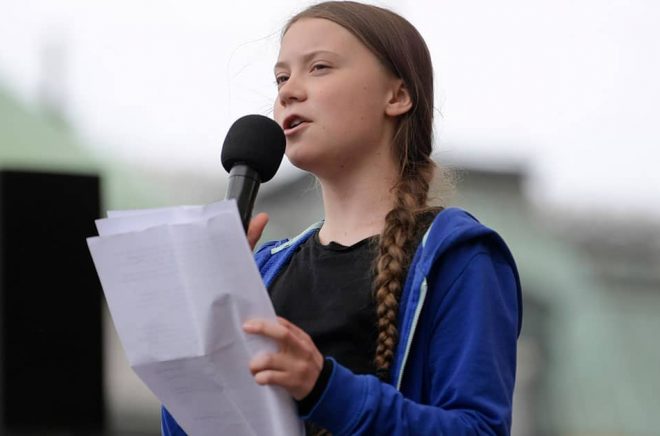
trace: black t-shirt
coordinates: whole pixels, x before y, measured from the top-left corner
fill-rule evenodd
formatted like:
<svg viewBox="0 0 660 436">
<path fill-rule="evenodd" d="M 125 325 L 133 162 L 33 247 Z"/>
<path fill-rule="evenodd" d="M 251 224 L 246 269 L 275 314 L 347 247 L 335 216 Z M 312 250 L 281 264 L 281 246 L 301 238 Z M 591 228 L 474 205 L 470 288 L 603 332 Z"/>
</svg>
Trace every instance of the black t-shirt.
<svg viewBox="0 0 660 436">
<path fill-rule="evenodd" d="M 290 262 L 271 285 L 269 291 L 276 313 L 298 326 L 308 333 L 323 356 L 330 356 L 357 374 L 375 374 L 374 358 L 377 334 L 377 320 L 372 288 L 374 274 L 373 263 L 377 250 L 377 236 L 365 239 L 349 247 L 332 242 L 327 245 L 321 245 L 317 232 L 298 247 Z"/>
<path fill-rule="evenodd" d="M 298 326 L 310 335 L 322 355 L 331 357 L 356 374 L 377 374 L 374 361 L 377 338 L 377 317 L 375 300 L 373 294 L 374 262 L 378 249 L 379 236 L 373 236 L 348 247 L 334 242 L 324 245 L 320 243 L 317 231 L 298 247 L 289 263 L 270 286 L 269 291 L 276 313 Z M 309 412 L 324 390 L 329 378 L 332 367 L 326 359 L 322 371 L 311 393 L 304 399 L 298 402 L 299 411 L 305 414 Z M 437 208 L 425 212 L 419 217 L 416 235 L 409 241 L 405 248 L 411 255 L 435 216 L 441 209 Z M 320 429 L 310 422 L 305 422 L 307 434 L 314 435 Z"/>
</svg>

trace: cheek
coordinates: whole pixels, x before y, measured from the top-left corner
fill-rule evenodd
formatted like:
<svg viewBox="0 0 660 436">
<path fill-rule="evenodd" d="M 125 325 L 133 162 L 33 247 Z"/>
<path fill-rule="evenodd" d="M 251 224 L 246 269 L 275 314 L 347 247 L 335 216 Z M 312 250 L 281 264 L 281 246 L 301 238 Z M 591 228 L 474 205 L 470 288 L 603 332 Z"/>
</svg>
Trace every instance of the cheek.
<svg viewBox="0 0 660 436">
<path fill-rule="evenodd" d="M 363 140 L 376 134 L 382 128 L 383 112 L 383 108 L 379 101 L 379 97 L 369 85 L 364 85 L 353 88 L 352 92 L 345 94 L 343 99 L 342 112 L 338 114 L 341 118 L 345 128 L 361 135 Z"/>
<path fill-rule="evenodd" d="M 362 126 L 366 123 L 371 123 L 378 114 L 378 108 L 374 101 L 373 91 L 367 85 L 361 86 L 345 87 L 333 92 L 323 93 L 323 100 L 325 103 L 325 110 L 332 115 L 333 120 L 345 128 L 354 128 Z"/>
<path fill-rule="evenodd" d="M 280 121 L 281 107 L 279 104 L 277 98 L 273 105 L 273 117 L 276 122 L 281 125 Z"/>
</svg>

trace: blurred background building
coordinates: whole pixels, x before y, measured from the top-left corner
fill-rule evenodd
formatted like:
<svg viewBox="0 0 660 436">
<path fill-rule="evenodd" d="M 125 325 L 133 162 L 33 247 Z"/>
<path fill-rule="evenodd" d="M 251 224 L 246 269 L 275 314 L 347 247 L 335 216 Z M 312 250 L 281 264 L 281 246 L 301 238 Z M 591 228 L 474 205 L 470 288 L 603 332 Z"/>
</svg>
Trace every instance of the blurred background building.
<svg viewBox="0 0 660 436">
<path fill-rule="evenodd" d="M 605 2 L 581 0 L 573 2 L 469 2 L 383 2 L 410 19 L 427 39 L 438 71 L 437 161 L 457 174 L 456 194 L 447 202 L 468 210 L 504 237 L 519 264 L 524 290 L 524 317 L 515 400 L 514 435 L 658 435 L 654 418 L 660 408 L 660 347 L 655 336 L 660 329 L 660 183 L 656 170 L 660 136 L 654 129 L 660 86 L 660 35 L 654 24 L 660 17 L 660 6 L 647 1 Z M 218 163 L 221 140 L 233 119 L 250 112 L 267 113 L 274 93 L 269 76 L 276 54 L 278 27 L 303 4 L 287 0 L 275 11 L 263 2 L 240 4 L 230 13 L 210 2 L 164 3 L 157 9 L 137 2 L 60 2 L 4 0 L 0 20 L 0 170 L 99 176 L 102 210 L 208 203 L 224 196 L 225 176 Z M 104 394 L 107 433 L 122 435 L 159 435 L 159 403 L 130 370 L 107 310 L 103 315 Z M 272 215 L 264 239 L 293 236 L 324 216 L 315 180 L 285 163 L 277 177 L 262 189 L 256 208 Z"/>
</svg>

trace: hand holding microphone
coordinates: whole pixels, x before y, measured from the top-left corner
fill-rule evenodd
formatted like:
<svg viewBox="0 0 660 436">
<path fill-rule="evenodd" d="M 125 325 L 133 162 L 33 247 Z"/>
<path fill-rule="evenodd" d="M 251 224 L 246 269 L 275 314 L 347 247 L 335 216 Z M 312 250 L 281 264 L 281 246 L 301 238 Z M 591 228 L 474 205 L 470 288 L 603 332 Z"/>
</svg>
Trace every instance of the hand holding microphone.
<svg viewBox="0 0 660 436">
<path fill-rule="evenodd" d="M 229 180 L 225 199 L 235 199 L 244 228 L 252 249 L 260 236 L 268 220 L 267 214 L 260 214 L 256 216 L 253 225 L 249 227 L 250 220 L 254 204 L 260 183 L 269 181 L 276 173 L 283 157 L 286 143 L 286 139 L 280 126 L 270 118 L 260 115 L 248 115 L 238 119 L 230 128 L 224 141 L 221 156 L 222 165 L 229 174 Z"/>
<path fill-rule="evenodd" d="M 261 212 L 251 219 L 248 228 L 246 235 L 249 243 L 250 247 L 253 251 L 263 232 L 263 231 L 269 220 L 268 214 L 264 212 Z"/>
</svg>

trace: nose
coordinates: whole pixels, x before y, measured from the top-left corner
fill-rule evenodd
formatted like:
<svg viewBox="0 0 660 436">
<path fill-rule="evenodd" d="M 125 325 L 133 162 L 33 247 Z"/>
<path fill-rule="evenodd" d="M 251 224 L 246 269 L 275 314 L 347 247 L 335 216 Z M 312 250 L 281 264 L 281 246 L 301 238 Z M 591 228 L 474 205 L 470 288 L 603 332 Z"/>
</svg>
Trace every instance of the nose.
<svg viewBox="0 0 660 436">
<path fill-rule="evenodd" d="M 298 102 L 303 101 L 307 98 L 304 85 L 300 79 L 292 75 L 280 86 L 278 93 L 278 98 L 279 102 L 282 106 L 286 106 L 293 102 Z"/>
</svg>

